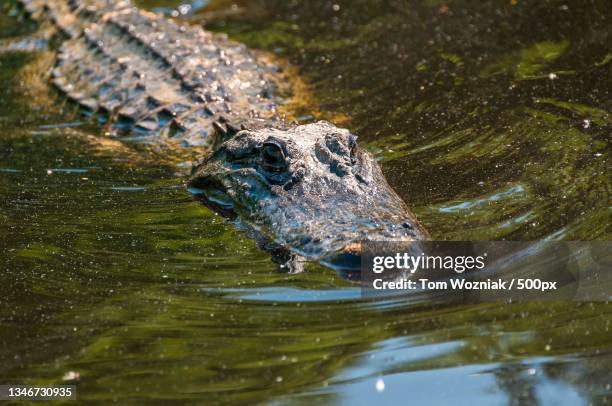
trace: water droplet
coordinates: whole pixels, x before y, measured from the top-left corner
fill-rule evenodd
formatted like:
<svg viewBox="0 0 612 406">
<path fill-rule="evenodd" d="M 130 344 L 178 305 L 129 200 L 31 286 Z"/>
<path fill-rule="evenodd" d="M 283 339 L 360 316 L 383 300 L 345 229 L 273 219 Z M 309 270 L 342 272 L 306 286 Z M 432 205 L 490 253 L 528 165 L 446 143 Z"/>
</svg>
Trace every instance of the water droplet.
<svg viewBox="0 0 612 406">
<path fill-rule="evenodd" d="M 536 375 L 537 371 L 535 368 L 529 368 L 527 371 L 528 374 L 532 376 Z"/>
<path fill-rule="evenodd" d="M 587 129 L 588 128 L 589 128 L 591 123 L 589 119 L 584 119 L 583 122 L 583 128 Z"/>
</svg>

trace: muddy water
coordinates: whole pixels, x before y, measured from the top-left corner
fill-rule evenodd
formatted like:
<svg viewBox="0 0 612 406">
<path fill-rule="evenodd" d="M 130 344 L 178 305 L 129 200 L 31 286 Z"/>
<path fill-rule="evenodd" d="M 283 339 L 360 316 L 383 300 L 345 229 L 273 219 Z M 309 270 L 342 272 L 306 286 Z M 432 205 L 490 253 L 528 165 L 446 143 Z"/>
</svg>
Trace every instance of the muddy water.
<svg viewBox="0 0 612 406">
<path fill-rule="evenodd" d="M 89 401 L 228 403 L 340 403 L 405 402 L 602 404 L 611 397 L 612 310 L 607 303 L 552 303 L 456 305 L 394 300 L 375 302 L 362 300 L 358 288 L 314 263 L 301 275 L 282 275 L 248 235 L 192 200 L 182 180 L 197 152 L 186 150 L 172 152 L 107 139 L 47 84 L 43 76 L 52 62 L 53 51 L 0 53 L 0 349 L 1 383 L 61 383 L 69 372 L 78 373 L 78 398 Z M 347 125 L 380 160 L 392 186 L 409 202 L 436 239 L 554 239 L 589 240 L 610 238 L 610 135 L 612 128 L 612 8 L 607 2 L 342 1 L 259 1 L 195 3 L 181 18 L 210 27 L 291 63 L 310 92 L 290 109 L 303 122 L 323 118 Z M 36 32 L 36 26 L 21 16 L 12 2 L 0 5 L 0 36 L 7 41 Z M 141 5 L 171 14 L 178 1 L 141 1 Z"/>
</svg>

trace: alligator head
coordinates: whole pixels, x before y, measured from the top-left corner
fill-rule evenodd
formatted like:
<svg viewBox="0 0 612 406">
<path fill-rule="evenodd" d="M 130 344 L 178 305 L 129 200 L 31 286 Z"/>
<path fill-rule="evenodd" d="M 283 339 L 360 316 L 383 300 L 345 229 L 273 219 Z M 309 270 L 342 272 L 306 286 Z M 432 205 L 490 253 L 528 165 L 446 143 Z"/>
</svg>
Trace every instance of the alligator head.
<svg viewBox="0 0 612 406">
<path fill-rule="evenodd" d="M 225 209 L 237 214 L 241 220 L 278 245 L 309 259 L 317 260 L 335 269 L 354 268 L 360 240 L 384 240 L 405 241 L 426 239 L 427 234 L 403 201 L 388 184 L 379 166 L 370 154 L 357 147 L 356 136 L 327 122 L 318 122 L 284 130 L 268 128 L 254 131 L 242 130 L 224 142 L 203 162 L 195 169 L 190 185 L 215 207 Z"/>
</svg>

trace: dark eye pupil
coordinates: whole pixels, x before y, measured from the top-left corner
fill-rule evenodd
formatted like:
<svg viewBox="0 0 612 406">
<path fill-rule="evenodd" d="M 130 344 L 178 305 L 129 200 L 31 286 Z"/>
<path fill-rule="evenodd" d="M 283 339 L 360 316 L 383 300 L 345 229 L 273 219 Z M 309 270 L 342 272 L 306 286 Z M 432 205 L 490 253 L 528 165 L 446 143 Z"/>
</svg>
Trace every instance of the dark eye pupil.
<svg viewBox="0 0 612 406">
<path fill-rule="evenodd" d="M 266 163 L 272 165 L 276 165 L 284 163 L 284 155 L 280 147 L 276 145 L 272 144 L 266 144 L 263 148 L 263 156 Z"/>
</svg>

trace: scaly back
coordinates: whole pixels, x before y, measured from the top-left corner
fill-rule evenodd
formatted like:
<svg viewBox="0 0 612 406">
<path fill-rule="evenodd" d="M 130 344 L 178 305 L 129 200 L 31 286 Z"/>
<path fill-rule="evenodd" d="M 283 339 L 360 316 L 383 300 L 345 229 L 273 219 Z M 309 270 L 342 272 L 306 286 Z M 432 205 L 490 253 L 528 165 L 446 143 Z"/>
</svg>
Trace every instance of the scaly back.
<svg viewBox="0 0 612 406">
<path fill-rule="evenodd" d="M 165 17 L 137 9 L 127 1 L 93 0 L 20 0 L 32 17 L 40 21 L 49 21 L 60 29 L 67 38 L 60 49 L 55 67 L 52 73 L 54 84 L 70 98 L 106 122 L 119 133 L 142 136 L 178 137 L 187 144 L 196 145 L 204 143 L 215 128 L 225 131 L 245 123 L 261 122 L 269 125 L 280 120 L 276 115 L 277 99 L 275 95 L 276 70 L 260 60 L 243 45 L 229 40 L 224 36 L 210 33 L 197 26 L 180 25 Z"/>
</svg>

